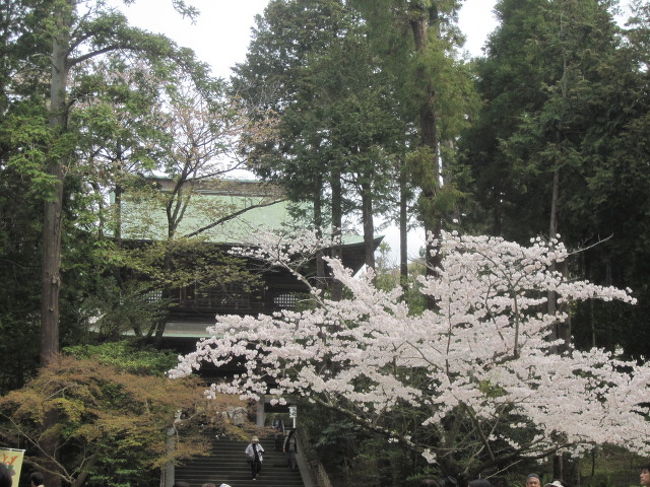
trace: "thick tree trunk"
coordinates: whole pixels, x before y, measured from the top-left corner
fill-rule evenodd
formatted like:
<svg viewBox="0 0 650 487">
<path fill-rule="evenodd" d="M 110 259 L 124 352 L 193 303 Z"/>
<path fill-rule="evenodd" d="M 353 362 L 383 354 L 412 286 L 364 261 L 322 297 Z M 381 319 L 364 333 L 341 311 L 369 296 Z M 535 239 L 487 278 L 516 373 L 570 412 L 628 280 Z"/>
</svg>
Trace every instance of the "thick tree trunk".
<svg viewBox="0 0 650 487">
<path fill-rule="evenodd" d="M 51 199 L 45 203 L 43 230 L 42 286 L 41 307 L 41 336 L 40 359 L 42 365 L 47 365 L 55 359 L 59 352 L 59 298 L 61 283 L 60 269 L 61 265 L 61 240 L 62 224 L 63 176 L 61 167 L 53 163 L 47 172 L 56 178 L 54 192 Z"/>
<path fill-rule="evenodd" d="M 372 198 L 372 188 L 370 182 L 361 182 L 362 213 L 363 229 L 365 265 L 370 268 L 375 268 L 374 241 L 374 224 Z"/>
<path fill-rule="evenodd" d="M 61 251 L 63 196 L 65 157 L 65 148 L 59 148 L 51 151 L 47 171 L 53 177 L 54 185 L 52 193 L 44 206 L 42 271 L 41 320 L 41 340 L 40 355 L 41 363 L 44 367 L 56 360 L 59 353 L 59 321 L 60 317 L 59 300 L 61 285 Z M 67 130 L 67 106 L 66 97 L 68 72 L 67 59 L 71 25 L 71 15 L 74 9 L 74 2 L 69 0 L 65 3 L 57 4 L 53 14 L 56 31 L 52 36 L 50 95 L 48 122 L 55 141 Z M 51 471 L 56 471 L 57 442 L 55 436 L 46 436 L 41 445 L 45 454 L 53 460 L 49 466 Z M 46 483 L 49 487 L 61 487 L 61 478 L 44 471 Z M 53 428 L 57 422 L 57 413 L 53 411 L 47 414 L 45 420 L 45 429 Z"/>
<path fill-rule="evenodd" d="M 332 246 L 332 257 L 342 259 L 342 248 L 340 243 L 342 222 L 342 198 L 341 169 L 336 165 L 332 168 L 331 175 L 331 179 L 330 183 L 332 194 L 331 204 L 332 226 L 332 236 L 340 242 Z M 332 299 L 336 300 L 340 300 L 342 296 L 342 285 L 337 281 L 333 281 L 331 288 Z"/>
<path fill-rule="evenodd" d="M 42 239 L 43 243 L 41 290 L 41 338 L 40 357 L 42 365 L 50 364 L 59 353 L 59 296 L 61 285 L 60 269 L 61 265 L 62 214 L 63 206 L 64 161 L 52 151 L 47 169 L 54 182 L 53 192 L 45 203 Z M 71 3 L 60 8 L 54 13 L 57 30 L 52 40 L 49 122 L 49 126 L 56 139 L 67 129 L 67 117 L 66 94 L 68 70 L 66 65 L 70 26 L 70 12 L 73 7 Z"/>
<path fill-rule="evenodd" d="M 423 93 L 419 111 L 419 122 L 421 145 L 429 149 L 430 159 L 428 166 L 422 168 L 422 173 L 427 175 L 421 178 L 420 184 L 423 207 L 422 214 L 423 224 L 427 238 L 425 259 L 427 270 L 427 275 L 435 275 L 435 269 L 440 263 L 440 257 L 434 253 L 435 249 L 432 244 L 429 237 L 439 238 L 441 230 L 440 216 L 433 211 L 434 203 L 438 190 L 440 169 L 439 160 L 437 125 L 437 117 L 435 107 L 435 90 L 428 75 L 423 67 L 418 67 L 416 73 L 417 83 L 421 86 Z M 437 21 L 437 9 L 433 6 L 426 9 L 421 9 L 412 13 L 418 16 L 411 21 L 411 26 L 417 55 L 424 55 L 428 47 L 429 28 L 435 25 Z"/>
</svg>

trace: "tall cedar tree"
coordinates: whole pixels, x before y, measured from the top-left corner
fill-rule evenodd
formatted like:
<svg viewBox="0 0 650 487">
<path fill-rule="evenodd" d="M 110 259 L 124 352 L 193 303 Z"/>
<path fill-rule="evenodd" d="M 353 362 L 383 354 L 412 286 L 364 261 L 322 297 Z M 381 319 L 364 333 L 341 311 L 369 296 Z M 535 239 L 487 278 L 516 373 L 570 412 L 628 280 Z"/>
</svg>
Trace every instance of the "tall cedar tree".
<svg viewBox="0 0 650 487">
<path fill-rule="evenodd" d="M 645 249 L 633 242 L 644 241 L 647 230 L 636 216 L 647 207 L 647 198 L 636 184 L 645 185 L 646 177 L 635 169 L 640 162 L 638 148 L 647 144 L 647 133 L 640 130 L 644 125 L 642 112 L 647 106 L 647 76 L 640 67 L 644 49 L 619 43 L 619 33 L 610 12 L 616 2 L 513 2 L 504 0 L 496 6 L 501 26 L 490 38 L 487 58 L 479 62 L 479 89 L 486 103 L 474 126 L 462 136 L 463 156 L 474 176 L 473 191 L 481 209 L 472 215 L 489 232 L 520 240 L 531 234 L 561 233 L 571 247 L 588 247 L 605 238 L 609 240 L 588 250 L 572 262 L 573 270 L 598 282 L 630 286 L 639 293 L 639 306 L 632 309 L 605 308 L 593 302 L 581 305 L 572 326 L 558 331 L 565 339 L 575 334 L 579 345 L 624 345 L 631 354 L 648 354 L 647 341 L 640 341 L 624 330 L 630 326 L 643 335 L 647 297 L 646 285 L 638 277 L 638 262 L 644 262 Z M 637 29 L 628 32 L 631 41 Z M 630 144 L 628 150 L 622 150 L 623 144 Z"/>
</svg>

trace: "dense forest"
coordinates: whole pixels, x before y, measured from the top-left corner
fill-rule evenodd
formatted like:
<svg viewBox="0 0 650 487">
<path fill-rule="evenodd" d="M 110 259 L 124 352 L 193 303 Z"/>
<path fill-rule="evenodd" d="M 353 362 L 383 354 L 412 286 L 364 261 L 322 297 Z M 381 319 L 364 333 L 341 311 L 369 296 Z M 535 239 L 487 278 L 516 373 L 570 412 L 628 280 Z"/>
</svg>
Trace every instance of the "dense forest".
<svg viewBox="0 0 650 487">
<path fill-rule="evenodd" d="M 436 239 L 446 230 L 503 237 L 522 244 L 538 237 L 550 241 L 560 234 L 571 256 L 556 269 L 567 278 L 630 289 L 638 304 L 585 301 L 568 309 L 570 320 L 555 327 L 554 336 L 579 349 L 601 347 L 640 362 L 650 355 L 650 170 L 650 4 L 633 0 L 628 20 L 617 21 L 618 0 L 498 0 L 495 9 L 499 24 L 489 38 L 483 56 L 471 60 L 462 54 L 463 37 L 456 20 L 463 0 L 271 0 L 255 26 L 245 61 L 235 67 L 232 80 L 215 79 L 193 53 L 168 39 L 130 26 L 126 17 L 102 1 L 54 0 L 16 0 L 0 5 L 0 321 L 2 363 L 0 393 L 19 390 L 68 347 L 113 343 L 126 331 L 152 346 L 163 334 L 169 302 L 148 298 L 199 278 L 204 282 L 255 281 L 231 255 L 208 256 L 197 240 L 176 232 L 192 194 L 185 189 L 188 181 L 227 176 L 233 168 L 246 167 L 261 179 L 280 185 L 291 200 L 308 204 L 310 225 L 318 234 L 336 237 L 351 229 L 363 235 L 365 264 L 377 271 L 376 285 L 410 287 L 421 273 L 433 276 L 441 262 L 431 238 L 418 262 L 407 261 L 408 230 L 420 226 Z M 146 176 L 165 175 L 176 184 L 160 203 L 166 210 L 166 240 L 135 250 L 121 240 L 120 198 L 125 192 L 154 197 Z M 317 441 L 326 448 L 338 445 L 346 459 L 375 450 L 381 437 L 325 409 L 312 413 L 330 424 Z M 404 485 L 397 476 L 422 464 L 389 448 L 369 468 L 377 485 Z M 375 254 L 375 241 L 386 221 L 400 228 L 400 263 L 394 270 Z M 414 313 L 435 308 L 433 300 L 404 294 Z M 180 15 L 198 15 L 191 5 L 173 0 Z M 346 292 L 335 282 L 326 291 L 336 300 Z M 350 464 L 338 457 L 341 473 L 354 477 Z M 565 304 L 549 293 L 549 312 Z M 322 260 L 317 258 L 317 274 L 326 273 Z M 224 211 L 212 215 L 215 222 L 224 218 Z"/>
</svg>

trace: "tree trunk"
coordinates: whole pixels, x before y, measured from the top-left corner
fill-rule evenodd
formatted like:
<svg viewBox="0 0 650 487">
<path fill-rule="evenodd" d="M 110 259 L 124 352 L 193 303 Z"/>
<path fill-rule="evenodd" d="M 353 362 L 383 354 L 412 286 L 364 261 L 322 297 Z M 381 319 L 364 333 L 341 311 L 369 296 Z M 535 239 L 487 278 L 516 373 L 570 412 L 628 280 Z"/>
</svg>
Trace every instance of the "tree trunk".
<svg viewBox="0 0 650 487">
<path fill-rule="evenodd" d="M 562 454 L 558 454 L 553 456 L 553 478 L 564 482 L 564 458 Z"/>
<path fill-rule="evenodd" d="M 408 240 L 407 236 L 408 226 L 408 220 L 407 207 L 408 203 L 407 182 L 407 177 L 403 163 L 400 164 L 400 177 L 399 181 L 400 187 L 400 197 L 399 224 L 400 246 L 400 282 L 403 289 L 405 290 L 408 283 Z"/>
<path fill-rule="evenodd" d="M 61 284 L 60 268 L 61 264 L 62 213 L 63 205 L 64 161 L 62 156 L 51 151 L 47 169 L 49 175 L 53 177 L 54 183 L 53 192 L 44 205 L 44 216 L 42 237 L 43 243 L 41 282 L 42 286 L 41 307 L 41 338 L 40 357 L 42 365 L 47 365 L 55 359 L 59 352 L 59 296 Z M 66 96 L 68 69 L 66 64 L 71 24 L 70 15 L 74 5 L 70 2 L 58 7 L 54 14 L 57 30 L 52 39 L 51 63 L 50 100 L 48 124 L 56 140 L 65 131 L 67 126 L 67 115 Z"/>
<path fill-rule="evenodd" d="M 166 324 L 169 320 L 170 314 L 169 306 L 165 306 L 161 311 L 159 318 L 156 323 L 155 333 L 153 342 L 156 347 L 161 347 L 164 334 L 166 328 Z M 170 274 L 174 271 L 172 254 L 172 250 L 168 244 L 165 250 L 164 265 L 164 269 Z M 163 288 L 161 297 L 164 302 L 169 299 L 172 291 L 166 287 Z"/>
<path fill-rule="evenodd" d="M 323 219 L 322 212 L 322 200 L 321 198 L 323 181 L 322 178 L 322 174 L 318 173 L 315 180 L 314 185 L 313 203 L 314 211 L 314 225 L 316 234 L 318 238 L 322 238 Z M 319 289 L 324 287 L 325 268 L 322 250 L 318 250 L 316 256 L 316 282 Z"/>
<path fill-rule="evenodd" d="M 42 274 L 40 359 L 43 367 L 56 360 L 59 353 L 59 297 L 61 285 L 61 253 L 64 167 L 66 161 L 59 151 L 51 151 L 47 170 L 54 180 L 53 192 L 44 204 Z M 56 30 L 52 38 L 51 62 L 50 101 L 48 123 L 55 140 L 60 140 L 60 136 L 67 130 L 67 107 L 66 98 L 68 73 L 67 58 L 71 25 L 71 14 L 74 8 L 72 0 L 62 4 L 58 4 L 53 13 Z M 52 436 L 44 439 L 42 443 L 43 451 L 56 462 L 57 446 L 56 438 Z M 44 472 L 46 484 L 51 487 L 61 487 L 61 479 L 57 476 Z M 45 416 L 45 429 L 53 428 L 57 422 L 57 412 L 51 411 Z M 56 464 L 52 462 L 51 470 L 56 471 Z"/>
<path fill-rule="evenodd" d="M 422 88 L 423 93 L 419 111 L 419 122 L 421 145 L 429 149 L 430 159 L 427 166 L 422 168 L 423 177 L 419 183 L 422 192 L 421 196 L 423 205 L 422 216 L 424 229 L 427 238 L 425 259 L 427 276 L 435 274 L 435 268 L 440 265 L 440 257 L 434 253 L 435 249 L 432 244 L 429 237 L 439 238 L 441 231 L 440 216 L 433 211 L 434 203 L 438 190 L 440 169 L 439 160 L 437 125 L 437 117 L 435 107 L 436 94 L 430 78 L 423 66 L 416 69 L 416 81 Z M 434 27 L 437 22 L 437 11 L 434 5 L 427 9 L 419 8 L 412 13 L 418 16 L 410 21 L 417 55 L 424 56 L 428 48 L 429 27 Z"/>
<path fill-rule="evenodd" d="M 340 240 L 341 236 L 342 218 L 342 197 L 341 174 L 341 169 L 336 163 L 331 172 L 331 180 L 330 182 L 332 194 L 331 204 L 332 226 L 332 235 L 334 239 L 339 241 L 332 247 L 332 257 L 342 259 L 342 250 Z M 342 296 L 342 288 L 341 283 L 337 281 L 333 281 L 331 287 L 332 299 L 336 300 L 340 300 Z"/>
<path fill-rule="evenodd" d="M 549 225 L 549 240 L 555 238 L 558 234 L 558 209 L 560 174 L 560 165 L 561 161 L 558 160 L 553 170 Z M 562 75 L 560 79 L 561 96 L 566 104 L 568 90 L 568 69 L 567 54 L 563 50 L 562 57 Z M 565 323 L 556 323 L 555 330 L 555 338 L 564 340 L 565 344 L 565 348 L 569 346 L 570 340 L 570 327 L 569 322 Z M 548 308 L 549 314 L 556 311 L 557 307 L 557 294 L 550 292 L 548 295 Z M 556 131 L 556 141 L 559 147 L 564 138 L 560 121 Z M 559 25 L 560 29 L 560 38 L 563 38 L 564 24 L 563 16 L 561 16 Z M 552 264 L 551 270 L 556 271 L 556 265 Z"/>
<path fill-rule="evenodd" d="M 40 355 L 41 364 L 45 366 L 55 361 L 59 353 L 59 297 L 61 285 L 61 251 L 63 196 L 65 156 L 65 147 L 50 151 L 47 170 L 54 182 L 52 194 L 45 203 L 42 238 L 43 244 L 41 279 L 42 288 L 41 303 L 41 332 Z M 56 28 L 52 38 L 51 60 L 50 103 L 48 118 L 48 124 L 55 141 L 59 141 L 67 128 L 67 107 L 66 98 L 68 73 L 67 58 L 70 35 L 72 13 L 74 9 L 74 2 L 69 0 L 65 3 L 56 4 L 53 17 Z M 49 466 L 50 471 L 57 471 L 56 461 L 57 445 L 55 436 L 48 436 L 41 443 L 45 455 L 53 460 Z M 44 425 L 46 429 L 54 428 L 57 423 L 57 411 L 49 411 L 45 418 Z M 46 483 L 49 487 L 61 487 L 61 479 L 57 476 L 44 471 Z"/>
<path fill-rule="evenodd" d="M 370 268 L 375 268 L 374 243 L 374 226 L 371 183 L 365 180 L 361 185 L 362 213 L 363 229 L 365 265 Z"/>
<path fill-rule="evenodd" d="M 557 167 L 553 172 L 552 187 L 551 204 L 549 224 L 549 239 L 555 238 L 558 232 L 557 212 L 559 192 L 559 170 Z"/>
<path fill-rule="evenodd" d="M 421 164 L 419 185 L 421 190 L 420 201 L 420 211 L 426 238 L 425 251 L 425 259 L 426 275 L 433 276 L 441 262 L 441 257 L 436 251 L 432 239 L 439 239 L 441 235 L 441 217 L 435 210 L 435 202 L 438 192 L 440 170 L 439 163 L 439 144 L 437 130 L 437 116 L 435 106 L 436 93 L 430 78 L 423 65 L 416 68 L 416 82 L 422 91 L 419 113 L 420 143 L 422 147 L 428 148 L 429 161 L 417 161 Z M 416 52 L 418 56 L 425 56 L 429 45 L 428 41 L 430 28 L 437 28 L 438 17 L 435 5 L 425 8 L 418 4 L 411 13 L 413 17 L 410 24 L 413 35 Z M 436 307 L 435 299 L 427 295 L 426 304 L 427 308 L 432 309 Z"/>
<path fill-rule="evenodd" d="M 559 192 L 559 170 L 556 168 L 553 173 L 551 198 L 550 207 L 549 230 L 548 239 L 550 240 L 556 237 L 557 233 L 557 200 Z M 554 291 L 549 291 L 547 294 L 547 310 L 549 315 L 553 315 L 557 310 L 557 297 Z M 561 323 L 556 323 L 554 329 L 554 338 L 559 339 Z M 551 270 L 556 271 L 556 265 L 552 263 Z"/>
<path fill-rule="evenodd" d="M 115 207 L 115 223 L 114 236 L 117 247 L 121 247 L 122 241 L 122 235 L 121 231 L 122 221 L 122 196 L 124 192 L 124 188 L 120 182 L 120 180 L 124 171 L 124 167 L 123 152 L 121 143 L 118 143 L 117 148 L 116 161 L 118 169 L 117 174 L 114 191 L 115 199 L 114 205 Z"/>
<path fill-rule="evenodd" d="M 116 183 L 114 193 L 115 191 L 115 223 L 114 234 L 115 242 L 118 247 L 121 247 L 122 241 L 122 235 L 121 231 L 122 221 L 122 195 L 124 191 L 120 183 Z"/>
<path fill-rule="evenodd" d="M 613 281 L 612 262 L 610 253 L 605 250 L 605 254 L 603 257 L 603 262 L 605 269 L 605 279 L 604 286 L 612 286 Z M 610 323 L 606 328 L 606 343 L 600 345 L 606 347 L 610 349 L 614 349 L 614 342 L 615 344 L 614 335 L 614 326 Z"/>
<path fill-rule="evenodd" d="M 59 297 L 61 282 L 60 270 L 61 264 L 61 231 L 62 223 L 63 177 L 61 167 L 51 163 L 48 173 L 56 178 L 54 192 L 51 199 L 45 203 L 43 230 L 42 288 L 41 307 L 41 336 L 40 359 L 42 365 L 47 365 L 55 359 L 59 352 Z"/>
</svg>

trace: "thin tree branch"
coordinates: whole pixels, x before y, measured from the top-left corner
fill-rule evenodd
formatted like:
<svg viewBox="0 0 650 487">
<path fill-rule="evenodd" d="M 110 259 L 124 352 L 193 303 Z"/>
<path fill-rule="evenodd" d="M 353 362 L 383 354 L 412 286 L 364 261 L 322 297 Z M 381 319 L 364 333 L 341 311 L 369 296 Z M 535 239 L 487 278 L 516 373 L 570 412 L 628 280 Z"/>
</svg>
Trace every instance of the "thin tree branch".
<svg viewBox="0 0 650 487">
<path fill-rule="evenodd" d="M 569 253 L 568 252 L 568 256 L 576 255 L 577 254 L 585 251 L 595 247 L 609 240 L 614 237 L 612 236 L 615 234 L 610 234 L 609 236 L 603 239 L 600 239 L 596 242 L 588 246 L 579 248 Z"/>
<path fill-rule="evenodd" d="M 260 208 L 269 206 L 286 201 L 286 197 L 285 199 L 274 200 L 268 203 L 263 203 L 252 205 L 237 211 L 219 219 L 205 226 L 183 236 L 185 238 L 190 238 L 198 235 L 203 232 L 243 214 L 248 211 L 256 208 Z"/>
</svg>

